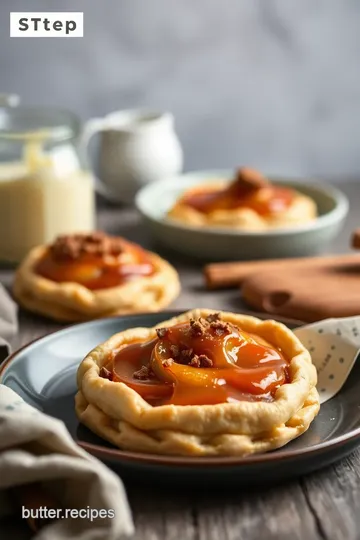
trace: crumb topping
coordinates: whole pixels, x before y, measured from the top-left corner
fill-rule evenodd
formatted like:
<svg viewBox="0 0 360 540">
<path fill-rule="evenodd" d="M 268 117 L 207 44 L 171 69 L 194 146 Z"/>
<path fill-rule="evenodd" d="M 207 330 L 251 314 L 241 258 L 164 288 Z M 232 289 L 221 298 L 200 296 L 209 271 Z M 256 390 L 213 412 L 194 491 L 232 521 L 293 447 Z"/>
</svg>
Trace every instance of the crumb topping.
<svg viewBox="0 0 360 540">
<path fill-rule="evenodd" d="M 199 319 L 191 319 L 190 322 L 190 327 L 189 331 L 191 336 L 196 337 L 197 337 L 205 335 L 208 329 L 209 325 L 206 320 L 200 317 Z"/>
<path fill-rule="evenodd" d="M 237 170 L 235 177 L 234 184 L 242 190 L 248 192 L 258 190 L 269 185 L 269 180 L 257 170 L 246 167 L 242 167 Z"/>
<path fill-rule="evenodd" d="M 200 355 L 193 355 L 189 363 L 189 365 L 194 367 L 201 368 L 208 368 L 213 366 L 213 362 L 208 356 L 204 354 Z"/>
<path fill-rule="evenodd" d="M 133 377 L 134 378 L 138 380 L 147 380 L 154 377 L 154 374 L 150 366 L 143 365 L 139 370 L 134 372 Z"/>
<path fill-rule="evenodd" d="M 100 371 L 99 372 L 99 376 L 106 379 L 111 380 L 112 380 L 112 372 L 105 367 L 101 367 Z"/>
<path fill-rule="evenodd" d="M 176 358 L 170 358 L 163 361 L 163 367 L 169 367 L 175 362 L 184 365 L 188 365 L 192 367 L 201 368 L 208 368 L 213 366 L 213 362 L 208 356 L 204 354 L 200 355 L 195 354 L 192 349 L 183 349 L 180 353 Z"/>
<path fill-rule="evenodd" d="M 211 323 L 210 322 L 210 327 L 214 330 L 216 335 L 221 336 L 230 333 L 232 330 L 231 324 L 223 321 L 215 321 Z"/>
<path fill-rule="evenodd" d="M 179 346 L 175 345 L 171 345 L 170 348 L 170 350 L 172 354 L 173 358 L 175 358 L 179 357 L 180 353 L 180 350 Z"/>
<path fill-rule="evenodd" d="M 108 235 L 102 232 L 94 232 L 89 234 L 84 234 L 64 235 L 58 236 L 54 242 L 50 247 L 50 252 L 53 258 L 58 261 L 75 260 L 85 254 L 97 256 L 107 256 L 109 255 L 116 256 L 122 253 L 124 249 L 123 239 Z"/>
<path fill-rule="evenodd" d="M 175 361 L 171 358 L 164 360 L 163 365 L 165 367 L 170 367 L 174 362 Z"/>
<path fill-rule="evenodd" d="M 189 327 L 188 331 L 191 337 L 196 338 L 210 334 L 220 337 L 233 331 L 231 324 L 221 320 L 219 313 L 211 313 L 205 318 L 201 317 L 197 319 L 191 319 L 189 322 Z M 175 362 L 179 364 L 187 365 L 198 368 L 208 368 L 213 366 L 213 361 L 207 355 L 203 354 L 199 355 L 195 353 L 193 348 L 188 348 L 183 345 L 170 344 L 170 349 L 171 357 L 163 362 L 164 367 L 169 367 Z M 169 328 L 160 328 L 156 330 L 157 335 L 160 339 L 165 338 L 169 331 Z"/>
<path fill-rule="evenodd" d="M 209 314 L 206 318 L 206 321 L 210 323 L 214 322 L 219 321 L 221 317 L 219 312 L 215 312 L 217 313 L 213 313 Z"/>
<path fill-rule="evenodd" d="M 202 318 L 190 320 L 190 327 L 189 331 L 192 336 L 197 337 L 205 335 L 211 330 L 214 330 L 215 334 L 219 336 L 230 333 L 232 330 L 231 324 L 224 321 L 220 320 L 220 316 L 217 312 L 216 314 L 210 314 L 206 319 Z"/>
<path fill-rule="evenodd" d="M 157 336 L 161 339 L 165 337 L 166 336 L 168 332 L 168 328 L 159 328 L 155 330 L 157 331 L 156 332 Z"/>
<path fill-rule="evenodd" d="M 208 368 L 213 366 L 213 361 L 207 356 L 203 354 L 201 355 L 199 355 L 198 359 L 200 363 L 200 367 Z"/>
<path fill-rule="evenodd" d="M 193 348 L 187 346 L 182 344 L 170 344 L 169 347 L 170 354 L 168 358 L 163 361 L 163 366 L 168 369 L 175 363 L 197 368 L 211 368 L 213 365 L 213 360 L 205 354 L 199 354 L 195 353 Z M 197 319 L 190 319 L 188 331 L 192 337 L 199 337 L 208 334 L 217 336 L 221 336 L 232 331 L 233 329 L 232 325 L 226 322 L 221 320 L 219 313 L 212 313 L 205 318 L 201 317 Z M 156 377 L 150 365 L 144 365 L 133 373 L 133 378 L 138 380 L 143 381 Z M 156 328 L 156 333 L 159 339 L 165 339 L 171 328 L 165 327 Z M 103 376 L 108 377 L 105 370 Z"/>
</svg>

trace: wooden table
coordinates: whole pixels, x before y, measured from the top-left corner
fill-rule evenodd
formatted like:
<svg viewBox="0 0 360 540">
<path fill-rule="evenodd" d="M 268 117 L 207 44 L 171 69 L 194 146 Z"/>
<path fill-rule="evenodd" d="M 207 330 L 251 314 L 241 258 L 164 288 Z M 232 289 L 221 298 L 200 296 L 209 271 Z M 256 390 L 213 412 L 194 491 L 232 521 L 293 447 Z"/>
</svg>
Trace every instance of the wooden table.
<svg viewBox="0 0 360 540">
<path fill-rule="evenodd" d="M 348 458 L 331 467 L 296 481 L 269 489 L 218 491 L 205 490 L 200 494 L 190 489 L 169 493 L 165 490 L 128 483 L 127 487 L 136 527 L 135 540 L 223 540 L 315 539 L 354 540 L 360 538 L 360 451 L 356 451 Z M 179 269 L 183 290 L 181 296 L 174 304 L 174 308 L 185 309 L 195 307 L 209 307 L 213 309 L 241 309 L 242 305 L 237 291 L 208 292 L 204 290 L 200 264 L 188 263 L 183 259 L 168 253 L 163 253 Z M 99 227 L 113 233 L 123 235 L 148 247 L 152 247 L 135 211 L 102 204 L 99 209 Z M 332 252 L 350 252 L 349 241 L 351 231 L 360 226 L 360 184 L 353 182 L 341 183 L 341 189 L 349 196 L 351 209 L 344 229 L 332 247 Z M 17 347 L 37 337 L 61 327 L 36 317 L 20 313 L 20 331 L 13 344 Z M 3 528 L 0 522 L 0 538 L 20 538 L 14 531 L 15 524 L 9 520 Z M 2 270 L 0 274 L 0 280 L 7 285 L 11 284 L 12 272 Z M 27 538 L 28 534 L 24 529 L 21 538 Z"/>
</svg>

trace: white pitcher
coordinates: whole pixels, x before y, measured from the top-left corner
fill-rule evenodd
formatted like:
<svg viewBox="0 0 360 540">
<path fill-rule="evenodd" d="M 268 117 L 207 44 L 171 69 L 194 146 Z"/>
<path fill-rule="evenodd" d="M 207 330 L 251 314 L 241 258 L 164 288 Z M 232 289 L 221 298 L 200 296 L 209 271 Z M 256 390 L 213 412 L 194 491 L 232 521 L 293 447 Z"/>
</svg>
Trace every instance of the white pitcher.
<svg viewBox="0 0 360 540">
<path fill-rule="evenodd" d="M 175 175 L 181 172 L 183 163 L 183 154 L 180 143 L 174 129 L 174 119 L 172 114 L 135 110 L 126 110 L 112 113 L 103 118 L 90 120 L 85 126 L 82 141 L 83 148 L 86 150 L 92 136 L 101 131 L 99 151 L 98 191 L 113 201 L 127 203 L 132 202 L 137 191 L 146 184 L 165 177 Z"/>
</svg>

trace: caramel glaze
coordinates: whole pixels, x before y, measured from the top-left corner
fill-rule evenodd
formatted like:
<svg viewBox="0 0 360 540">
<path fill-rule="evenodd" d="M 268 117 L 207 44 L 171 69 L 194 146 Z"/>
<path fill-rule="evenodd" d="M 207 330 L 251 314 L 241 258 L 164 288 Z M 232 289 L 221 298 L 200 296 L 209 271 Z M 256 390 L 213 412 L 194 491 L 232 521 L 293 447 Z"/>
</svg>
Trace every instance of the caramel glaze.
<svg viewBox="0 0 360 540">
<path fill-rule="evenodd" d="M 219 336 L 217 331 L 210 329 L 205 335 L 195 336 L 189 331 L 190 327 L 188 323 L 168 328 L 165 336 L 145 343 L 133 343 L 117 351 L 106 367 L 112 372 L 112 380 L 124 383 L 140 394 L 146 401 L 153 405 L 171 404 L 178 405 L 203 405 L 245 400 L 250 401 L 272 401 L 277 388 L 288 381 L 288 362 L 279 350 L 275 349 L 258 336 L 248 334 L 231 325 L 231 331 Z M 169 359 L 173 356 L 174 348 L 189 350 L 198 355 L 207 356 L 210 367 L 195 367 Z M 145 371 L 141 381 L 135 378 L 139 371 Z"/>
<path fill-rule="evenodd" d="M 91 290 L 104 289 L 119 286 L 126 282 L 141 276 L 145 277 L 154 274 L 154 267 L 150 258 L 146 251 L 139 246 L 124 241 L 124 252 L 119 256 L 106 256 L 89 254 L 85 253 L 75 260 L 58 260 L 52 256 L 50 250 L 47 251 L 38 263 L 35 269 L 36 274 L 55 282 L 75 282 L 84 286 Z M 125 255 L 128 262 L 120 262 Z"/>
<path fill-rule="evenodd" d="M 190 207 L 202 213 L 207 214 L 217 210 L 234 210 L 240 208 L 249 208 L 253 210 L 258 214 L 262 216 L 267 216 L 285 211 L 291 205 L 294 195 L 293 191 L 290 189 L 269 184 L 259 189 L 250 190 L 244 189 L 236 182 L 223 189 L 201 189 L 191 190 L 182 197 L 180 203 Z"/>
</svg>

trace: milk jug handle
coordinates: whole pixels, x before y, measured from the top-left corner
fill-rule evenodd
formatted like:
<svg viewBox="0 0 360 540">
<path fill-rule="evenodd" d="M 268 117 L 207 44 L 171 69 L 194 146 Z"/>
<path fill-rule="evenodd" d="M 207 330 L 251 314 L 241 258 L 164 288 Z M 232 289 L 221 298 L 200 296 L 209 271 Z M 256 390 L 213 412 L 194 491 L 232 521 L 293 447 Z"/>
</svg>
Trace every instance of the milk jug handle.
<svg viewBox="0 0 360 540">
<path fill-rule="evenodd" d="M 79 149 L 80 153 L 84 160 L 84 163 L 89 165 L 93 171 L 93 166 L 90 159 L 88 149 L 90 141 L 94 135 L 100 132 L 108 129 L 105 118 L 94 118 L 87 121 L 84 126 L 80 137 L 79 144 Z M 95 184 L 95 188 L 97 192 L 107 197 L 108 195 L 108 190 L 98 177 L 96 179 Z"/>
<path fill-rule="evenodd" d="M 106 124 L 104 118 L 93 118 L 86 122 L 83 128 L 79 143 L 80 150 L 87 163 L 91 160 L 89 160 L 88 148 L 91 138 L 97 133 L 106 129 Z"/>
</svg>

